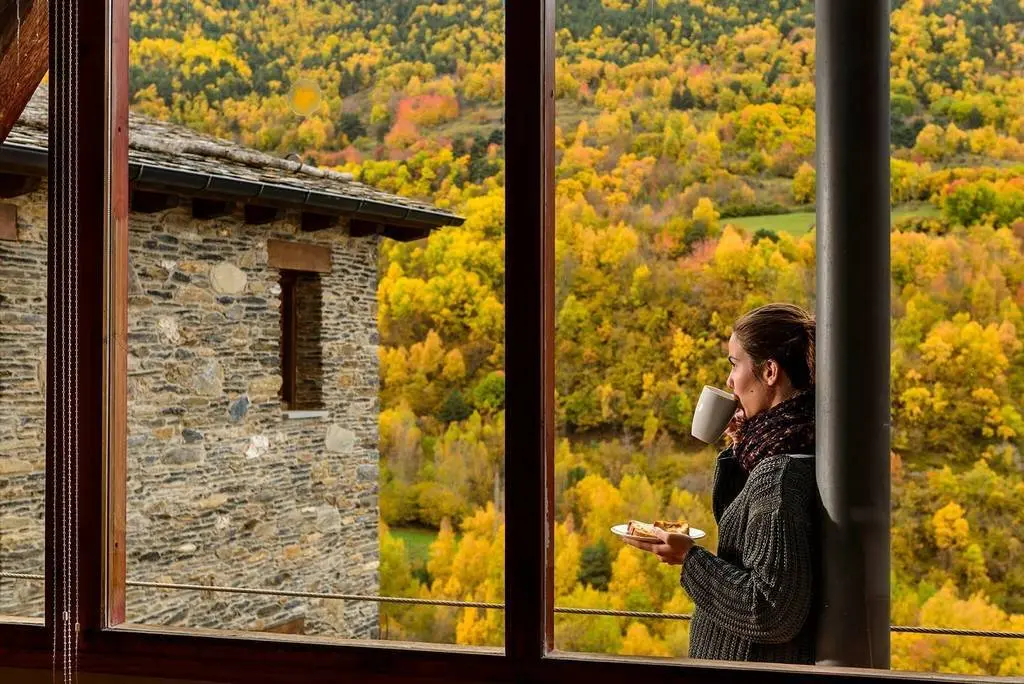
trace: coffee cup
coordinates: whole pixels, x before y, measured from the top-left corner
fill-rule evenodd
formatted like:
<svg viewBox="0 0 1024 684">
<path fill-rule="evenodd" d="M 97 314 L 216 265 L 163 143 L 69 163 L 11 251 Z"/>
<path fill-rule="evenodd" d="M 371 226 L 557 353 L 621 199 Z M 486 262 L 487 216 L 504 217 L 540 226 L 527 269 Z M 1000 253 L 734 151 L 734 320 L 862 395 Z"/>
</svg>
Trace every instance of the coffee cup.
<svg viewBox="0 0 1024 684">
<path fill-rule="evenodd" d="M 708 444 L 712 444 L 718 441 L 723 435 L 737 408 L 738 400 L 733 394 L 715 387 L 705 385 L 701 393 L 694 412 L 691 429 L 691 435 Z"/>
</svg>

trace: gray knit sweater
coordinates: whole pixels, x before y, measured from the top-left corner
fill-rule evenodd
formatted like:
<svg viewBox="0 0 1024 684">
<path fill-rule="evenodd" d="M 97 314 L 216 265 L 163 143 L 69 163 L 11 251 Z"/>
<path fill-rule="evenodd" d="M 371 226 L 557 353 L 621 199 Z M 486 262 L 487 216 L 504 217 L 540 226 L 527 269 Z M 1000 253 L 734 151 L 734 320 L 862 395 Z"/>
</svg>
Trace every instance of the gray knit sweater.
<svg viewBox="0 0 1024 684">
<path fill-rule="evenodd" d="M 782 455 L 766 457 L 748 475 L 727 449 L 717 460 L 713 498 L 714 513 L 719 526 L 718 555 L 694 545 L 684 560 L 681 582 L 696 605 L 691 625 L 689 654 L 691 658 L 811 664 L 815 662 L 815 625 L 819 552 L 815 524 L 818 501 L 813 459 Z"/>
</svg>

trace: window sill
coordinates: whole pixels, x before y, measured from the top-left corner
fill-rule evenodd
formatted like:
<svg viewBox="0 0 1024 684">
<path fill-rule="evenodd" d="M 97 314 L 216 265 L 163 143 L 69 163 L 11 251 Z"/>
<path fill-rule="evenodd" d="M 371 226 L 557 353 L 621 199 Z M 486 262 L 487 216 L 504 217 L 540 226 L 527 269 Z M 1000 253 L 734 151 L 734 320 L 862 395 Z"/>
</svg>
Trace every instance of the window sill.
<svg viewBox="0 0 1024 684">
<path fill-rule="evenodd" d="M 1004 680 L 994 676 L 888 670 L 824 665 L 799 665 L 753 662 L 720 661 L 695 659 L 556 651 L 551 651 L 543 657 L 553 674 L 552 681 L 589 681 L 593 683 L 623 681 L 636 672 L 644 672 L 651 682 L 671 682 L 677 679 L 695 682 L 787 682 L 796 681 L 821 684 L 941 684 L 995 684 Z"/>
<path fill-rule="evenodd" d="M 284 410 L 283 415 L 286 420 L 307 420 L 328 418 L 330 412 L 327 410 Z"/>
</svg>

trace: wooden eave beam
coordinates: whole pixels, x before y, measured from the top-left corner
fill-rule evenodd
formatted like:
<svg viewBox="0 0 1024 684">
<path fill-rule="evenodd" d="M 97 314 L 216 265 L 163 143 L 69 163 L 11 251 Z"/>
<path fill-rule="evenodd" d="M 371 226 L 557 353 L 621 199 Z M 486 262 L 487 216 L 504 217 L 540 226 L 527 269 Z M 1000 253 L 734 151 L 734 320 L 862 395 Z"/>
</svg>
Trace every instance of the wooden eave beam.
<svg viewBox="0 0 1024 684">
<path fill-rule="evenodd" d="M 166 193 L 143 190 L 132 189 L 130 195 L 130 205 L 131 211 L 141 213 L 154 213 L 178 206 L 179 200 L 178 196 Z"/>
<path fill-rule="evenodd" d="M 366 237 L 376 235 L 381 235 L 397 241 L 408 242 L 428 237 L 432 230 L 432 227 L 408 223 L 404 223 L 397 221 L 384 223 L 359 219 L 351 219 L 348 233 L 353 237 Z"/>
<path fill-rule="evenodd" d="M 383 234 L 384 226 L 380 223 L 359 219 L 354 219 L 350 221 L 349 233 L 351 237 L 366 237 L 381 234 Z"/>
<path fill-rule="evenodd" d="M 244 208 L 244 220 L 246 224 L 253 225 L 262 225 L 270 223 L 278 219 L 279 209 L 274 207 L 252 204 L 246 204 Z"/>
<path fill-rule="evenodd" d="M 229 201 L 196 197 L 192 201 L 192 215 L 194 219 L 207 220 L 231 215 L 234 209 L 234 203 Z"/>
<path fill-rule="evenodd" d="M 333 215 L 321 214 L 303 211 L 301 215 L 301 230 L 305 232 L 314 232 L 324 230 L 332 227 L 336 225 L 338 221 L 338 217 Z"/>
<path fill-rule="evenodd" d="M 33 192 L 39 188 L 41 184 L 41 178 L 36 176 L 8 173 L 0 173 L 0 198 L 13 198 Z"/>
<path fill-rule="evenodd" d="M 48 13 L 46 0 L 25 0 L 4 2 L 0 0 L 0 92 L 3 96 L 0 100 L 0 144 L 6 139 L 46 73 L 49 64 Z"/>
<path fill-rule="evenodd" d="M 401 242 L 408 242 L 426 238 L 431 234 L 431 229 L 427 227 L 413 227 L 390 225 L 386 225 L 382 234 L 390 239 Z"/>
</svg>

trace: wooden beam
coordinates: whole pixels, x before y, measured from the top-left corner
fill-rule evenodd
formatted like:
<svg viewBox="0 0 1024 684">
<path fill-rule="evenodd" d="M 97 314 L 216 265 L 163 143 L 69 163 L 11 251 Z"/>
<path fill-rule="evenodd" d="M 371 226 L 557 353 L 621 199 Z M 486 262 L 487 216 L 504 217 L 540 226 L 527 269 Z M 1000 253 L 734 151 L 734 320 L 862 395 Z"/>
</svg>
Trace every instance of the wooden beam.
<svg viewBox="0 0 1024 684">
<path fill-rule="evenodd" d="M 384 233 L 385 226 L 378 222 L 369 221 L 361 219 L 351 219 L 349 226 L 349 235 L 352 237 L 365 237 L 382 234 Z"/>
<path fill-rule="evenodd" d="M 246 204 L 244 208 L 244 220 L 246 224 L 253 225 L 264 225 L 272 222 L 276 220 L 279 214 L 279 208 L 252 204 Z"/>
<path fill-rule="evenodd" d="M 515 65 L 506 78 L 506 225 L 517 227 L 506 235 L 506 328 L 511 334 L 506 350 L 505 371 L 515 381 L 508 384 L 505 442 L 506 492 L 506 558 L 512 559 L 505 577 L 505 654 L 521 672 L 545 666 L 545 657 L 554 646 L 554 424 L 554 114 L 555 0 L 505 3 L 506 63 Z M 567 681 L 594 681 L 590 675 L 570 675 Z M 688 674 L 680 674 L 680 680 L 692 681 Z"/>
<path fill-rule="evenodd" d="M 178 196 L 164 193 L 142 190 L 132 190 L 130 196 L 130 207 L 131 211 L 141 213 L 154 213 L 178 206 L 179 200 Z"/>
<path fill-rule="evenodd" d="M 0 92 L 3 96 L 0 100 L 0 144 L 6 139 L 46 72 L 49 64 L 48 11 L 46 0 L 21 0 L 17 3 L 8 2 L 0 15 Z"/>
<path fill-rule="evenodd" d="M 12 204 L 0 204 L 0 240 L 4 240 L 17 241 L 18 237 L 17 232 L 17 206 Z"/>
<path fill-rule="evenodd" d="M 18 174 L 0 173 L 0 198 L 12 198 L 31 193 L 38 189 L 41 184 L 41 177 Z"/>
<path fill-rule="evenodd" d="M 129 0 L 111 0 L 110 5 L 110 55 L 109 94 L 111 147 L 110 151 L 110 215 L 111 247 L 108 265 L 112 297 L 107 298 L 109 326 L 106 351 L 109 366 L 108 405 L 109 445 L 107 469 L 106 536 L 105 560 L 106 564 L 104 614 L 100 617 L 108 627 L 124 623 L 126 616 L 127 555 L 126 550 L 127 509 L 128 331 L 128 301 L 130 285 L 129 238 L 129 105 L 131 95 L 129 85 Z"/>
<path fill-rule="evenodd" d="M 108 14 L 95 2 L 54 2 L 62 11 L 51 16 L 50 41 L 53 68 L 49 73 L 48 242 L 52 249 L 47 271 L 47 424 L 50 435 L 70 435 L 67 439 L 46 440 L 47 628 L 51 635 L 67 635 L 54 654 L 67 678 L 80 645 L 83 654 L 105 625 L 106 523 L 106 488 L 108 383 L 113 373 L 106 358 L 110 263 L 107 245 L 112 211 L 109 178 L 128 173 L 109 158 L 111 85 L 109 81 Z M 127 5 L 127 0 L 111 0 L 112 10 Z"/>
<path fill-rule="evenodd" d="M 297 377 L 296 373 L 297 365 L 297 346 L 296 273 L 292 272 L 281 273 L 280 284 L 281 288 L 280 303 L 281 339 L 280 349 L 282 380 L 280 391 L 281 400 L 289 410 L 295 407 Z"/>
<path fill-rule="evenodd" d="M 407 242 L 422 239 L 428 237 L 432 231 L 432 227 L 419 224 L 396 222 L 383 223 L 361 219 L 351 219 L 349 226 L 349 235 L 353 237 L 365 237 L 381 235 L 400 242 Z"/>
<path fill-rule="evenodd" d="M 229 201 L 203 198 L 194 198 L 192 201 L 192 216 L 194 219 L 207 220 L 230 215 L 233 211 L 234 207 L 234 203 Z"/>
<path fill-rule="evenodd" d="M 300 635 L 305 634 L 305 617 L 298 617 L 266 628 L 262 631 L 269 633 L 288 634 L 295 634 Z"/>
<path fill-rule="evenodd" d="M 414 228 L 402 226 L 386 225 L 382 234 L 390 239 L 401 242 L 409 242 L 426 238 L 430 235 L 431 229 L 427 227 L 422 227 Z"/>
<path fill-rule="evenodd" d="M 301 230 L 309 232 L 321 231 L 332 227 L 336 225 L 338 221 L 338 217 L 334 216 L 309 212 L 302 212 L 301 219 Z"/>
<path fill-rule="evenodd" d="M 27 18 L 28 12 L 28 8 L 32 3 L 26 3 L 24 12 L 16 3 L 16 0 L 0 0 L 0 55 L 5 54 L 12 46 L 18 36 L 18 26 L 21 22 L 21 15 L 24 14 Z"/>
<path fill-rule="evenodd" d="M 331 273 L 332 259 L 331 251 L 329 246 L 270 239 L 267 244 L 268 250 L 268 265 L 275 269 L 323 273 Z"/>
</svg>

